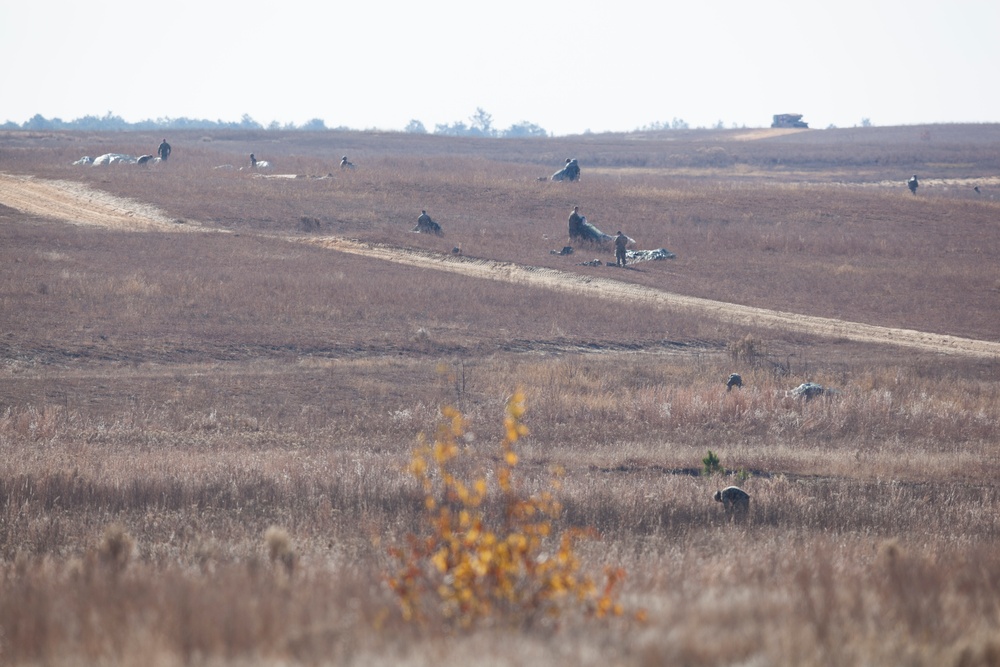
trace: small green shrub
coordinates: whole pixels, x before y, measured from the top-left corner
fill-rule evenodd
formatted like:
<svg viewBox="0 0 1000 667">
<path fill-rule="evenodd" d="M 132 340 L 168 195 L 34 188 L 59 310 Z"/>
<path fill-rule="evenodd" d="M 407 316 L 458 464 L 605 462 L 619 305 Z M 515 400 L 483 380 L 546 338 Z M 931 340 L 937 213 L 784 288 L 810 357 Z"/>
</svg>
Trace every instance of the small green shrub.
<svg viewBox="0 0 1000 667">
<path fill-rule="evenodd" d="M 706 456 L 702 460 L 703 465 L 702 472 L 703 476 L 711 476 L 715 474 L 725 474 L 725 469 L 721 466 L 719 457 L 709 449 Z"/>
</svg>

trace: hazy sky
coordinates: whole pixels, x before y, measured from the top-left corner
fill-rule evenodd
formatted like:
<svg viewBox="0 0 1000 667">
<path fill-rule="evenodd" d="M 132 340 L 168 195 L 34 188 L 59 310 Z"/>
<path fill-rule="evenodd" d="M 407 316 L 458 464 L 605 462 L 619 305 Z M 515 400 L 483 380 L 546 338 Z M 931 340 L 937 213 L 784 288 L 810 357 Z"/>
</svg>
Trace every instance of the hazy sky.
<svg viewBox="0 0 1000 667">
<path fill-rule="evenodd" d="M 646 0 L 510 0 L 500 3 L 447 0 L 384 0 L 248 2 L 210 0 L 146 3 L 133 0 L 0 0 L 0 121 L 22 123 L 36 114 L 66 121 L 110 112 L 129 121 L 183 117 L 237 122 L 245 113 L 260 123 L 301 124 L 318 117 L 329 127 L 400 130 L 415 118 L 432 132 L 436 124 L 467 123 L 478 107 L 491 114 L 496 130 L 527 120 L 554 134 L 630 130 L 679 117 L 692 126 L 767 127 L 775 113 L 801 113 L 813 128 L 856 126 L 865 118 L 878 126 L 940 122 L 1000 122 L 1000 88 L 994 78 L 1000 59 L 1000 3 L 996 0 L 834 0 L 724 0 L 661 2 Z"/>
</svg>

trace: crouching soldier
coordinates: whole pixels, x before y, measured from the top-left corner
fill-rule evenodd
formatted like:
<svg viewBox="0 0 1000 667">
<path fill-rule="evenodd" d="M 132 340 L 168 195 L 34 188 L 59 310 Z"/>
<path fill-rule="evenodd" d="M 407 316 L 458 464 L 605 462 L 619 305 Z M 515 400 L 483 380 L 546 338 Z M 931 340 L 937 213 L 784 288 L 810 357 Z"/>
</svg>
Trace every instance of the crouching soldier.
<svg viewBox="0 0 1000 667">
<path fill-rule="evenodd" d="M 738 487 L 734 486 L 730 486 L 715 493 L 714 498 L 717 501 L 722 502 L 726 512 L 737 511 L 745 512 L 749 510 L 750 495 Z"/>
</svg>

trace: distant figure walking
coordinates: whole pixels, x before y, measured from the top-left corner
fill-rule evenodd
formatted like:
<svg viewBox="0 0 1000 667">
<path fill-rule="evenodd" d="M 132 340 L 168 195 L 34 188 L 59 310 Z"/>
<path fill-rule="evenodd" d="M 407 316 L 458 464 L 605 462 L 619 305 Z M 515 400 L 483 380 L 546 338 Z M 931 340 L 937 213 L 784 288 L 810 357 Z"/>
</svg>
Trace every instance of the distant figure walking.
<svg viewBox="0 0 1000 667">
<path fill-rule="evenodd" d="M 171 152 L 171 147 L 164 138 L 161 143 L 158 147 L 157 152 L 157 156 L 163 161 L 167 161 L 168 158 Z"/>
<path fill-rule="evenodd" d="M 737 486 L 730 486 L 715 493 L 713 498 L 717 501 L 722 502 L 723 506 L 727 512 L 735 510 L 746 512 L 749 508 L 750 495 Z"/>
<path fill-rule="evenodd" d="M 256 159 L 254 154 L 252 152 L 250 155 L 251 169 L 255 169 L 257 165 L 257 159 Z"/>
<path fill-rule="evenodd" d="M 579 215 L 579 207 L 575 205 L 568 219 L 568 229 L 570 239 L 582 238 L 584 237 L 583 230 L 583 217 Z"/>
<path fill-rule="evenodd" d="M 916 194 L 917 189 L 919 185 L 916 173 L 907 181 L 907 185 L 912 194 Z"/>
<path fill-rule="evenodd" d="M 628 237 L 626 236 L 619 230 L 614 240 L 616 260 L 617 267 L 626 267 L 626 248 L 628 241 Z"/>
<path fill-rule="evenodd" d="M 417 220 L 417 224 L 413 230 L 410 231 L 421 233 L 430 233 L 438 235 L 442 234 L 441 228 L 439 224 L 432 220 L 425 210 L 423 210 Z"/>
<path fill-rule="evenodd" d="M 347 156 L 343 156 L 340 165 L 341 169 L 354 169 L 355 167 L 354 163 L 349 162 Z"/>
</svg>

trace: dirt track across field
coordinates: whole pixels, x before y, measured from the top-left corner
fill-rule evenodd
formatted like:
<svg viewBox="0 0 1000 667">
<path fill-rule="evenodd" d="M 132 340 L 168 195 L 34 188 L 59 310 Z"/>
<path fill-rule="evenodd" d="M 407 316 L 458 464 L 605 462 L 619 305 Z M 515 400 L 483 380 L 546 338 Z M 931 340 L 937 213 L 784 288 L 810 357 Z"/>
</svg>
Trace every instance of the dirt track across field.
<svg viewBox="0 0 1000 667">
<path fill-rule="evenodd" d="M 4 205 L 30 215 L 60 220 L 75 224 L 98 226 L 126 231 L 143 231 L 158 230 L 181 231 L 190 230 L 190 226 L 171 219 L 153 206 L 115 196 L 90 188 L 84 184 L 67 181 L 42 180 L 30 177 L 9 175 L 0 173 L 0 204 Z"/>
<path fill-rule="evenodd" d="M 282 237 L 283 240 L 307 243 L 333 250 L 428 269 L 452 272 L 469 276 L 610 299 L 631 301 L 679 311 L 696 312 L 740 325 L 778 329 L 829 338 L 890 345 L 928 352 L 986 358 L 1000 358 L 1000 343 L 770 310 L 680 295 L 608 277 L 596 277 L 505 262 L 437 254 L 408 248 L 361 242 L 337 237 Z M 179 225 L 154 207 L 102 193 L 77 183 L 44 180 L 0 174 L 0 203 L 30 215 L 127 231 L 208 231 L 212 228 L 193 223 Z"/>
</svg>

